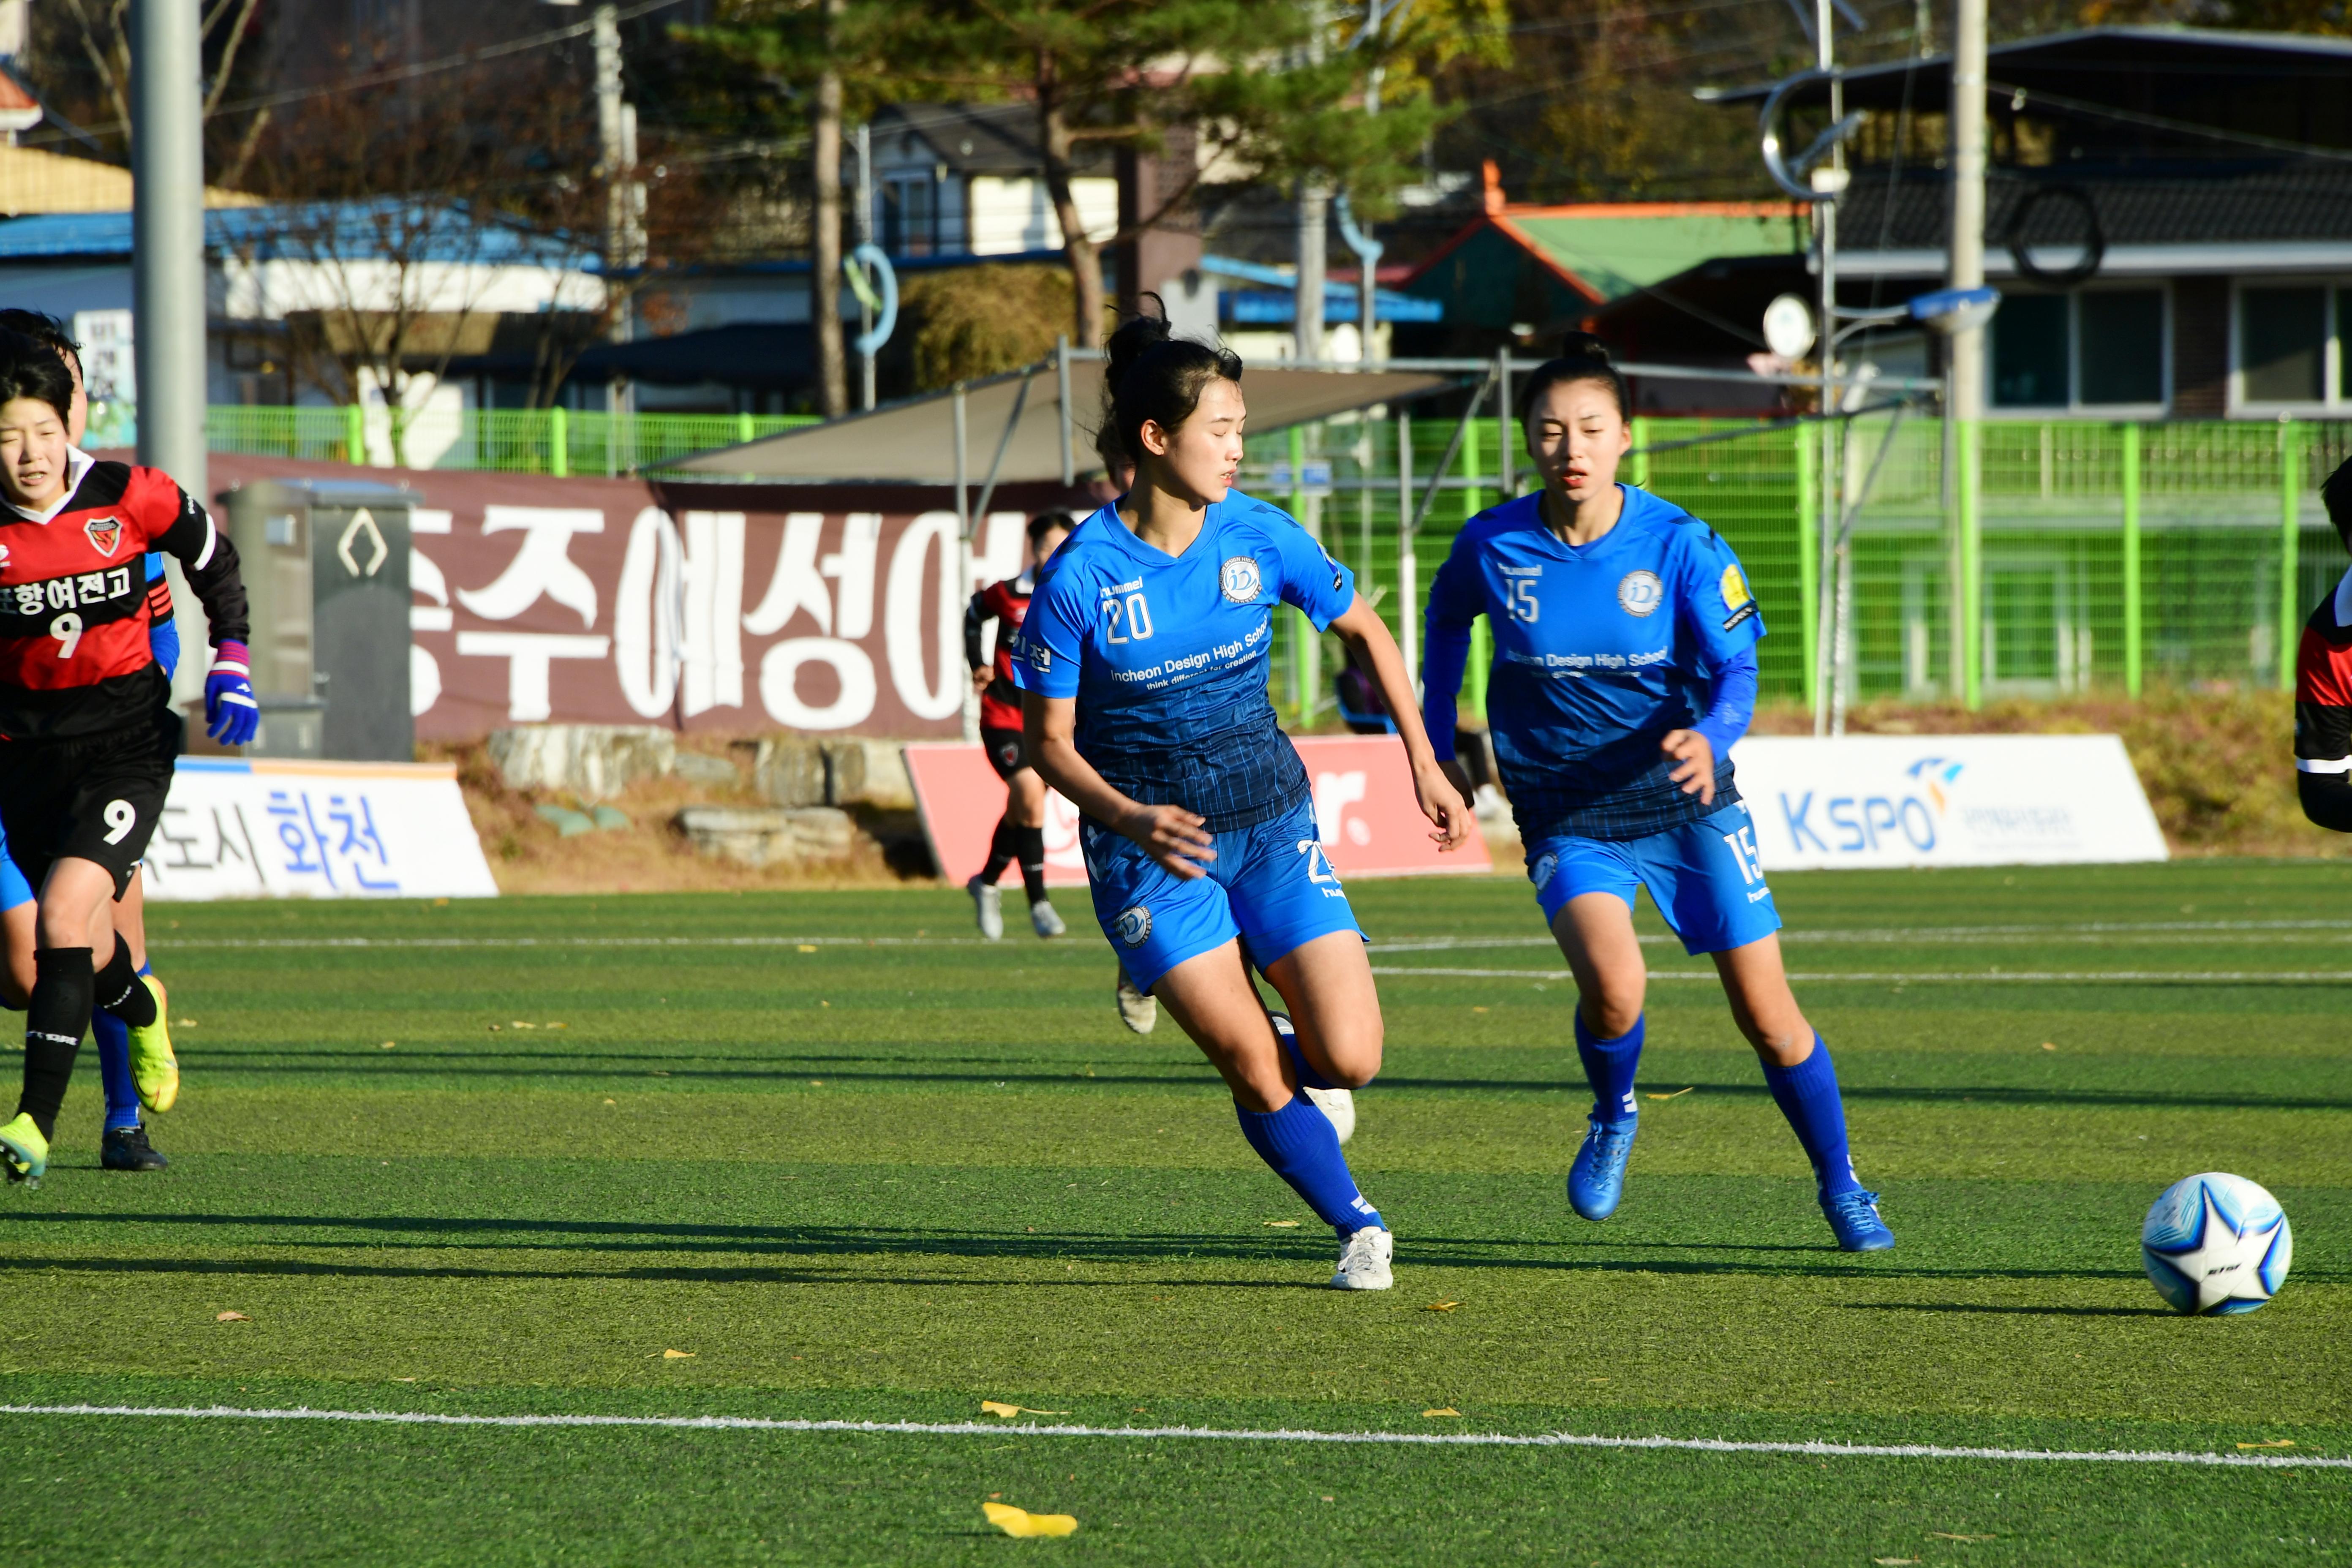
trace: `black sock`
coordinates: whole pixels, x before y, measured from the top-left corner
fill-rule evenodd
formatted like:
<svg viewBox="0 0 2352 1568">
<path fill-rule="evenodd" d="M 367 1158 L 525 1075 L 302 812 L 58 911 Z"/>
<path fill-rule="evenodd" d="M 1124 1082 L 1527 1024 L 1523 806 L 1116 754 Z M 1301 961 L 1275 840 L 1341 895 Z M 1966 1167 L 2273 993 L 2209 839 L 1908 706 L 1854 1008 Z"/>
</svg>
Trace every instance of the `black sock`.
<svg viewBox="0 0 2352 1568">
<path fill-rule="evenodd" d="M 22 1095 L 17 1111 L 30 1114 L 44 1138 L 52 1137 L 81 1038 L 91 1012 L 93 987 L 92 951 L 87 947 L 45 949 L 36 952 L 37 980 L 28 1002 Z"/>
<path fill-rule="evenodd" d="M 94 1006 L 104 1010 L 131 1027 L 146 1027 L 155 1023 L 156 1008 L 153 994 L 140 978 L 131 960 L 128 945 L 117 937 L 107 963 L 96 970 L 93 982 Z"/>
<path fill-rule="evenodd" d="M 1045 845 L 1042 826 L 1019 826 L 1012 829 L 1028 900 L 1033 906 L 1047 900 L 1045 875 Z"/>
<path fill-rule="evenodd" d="M 994 885 L 1008 866 L 1017 858 L 1015 837 L 1022 830 L 1011 824 L 1009 817 L 1003 817 L 996 826 L 992 838 L 990 858 L 981 874 L 982 884 Z"/>
</svg>

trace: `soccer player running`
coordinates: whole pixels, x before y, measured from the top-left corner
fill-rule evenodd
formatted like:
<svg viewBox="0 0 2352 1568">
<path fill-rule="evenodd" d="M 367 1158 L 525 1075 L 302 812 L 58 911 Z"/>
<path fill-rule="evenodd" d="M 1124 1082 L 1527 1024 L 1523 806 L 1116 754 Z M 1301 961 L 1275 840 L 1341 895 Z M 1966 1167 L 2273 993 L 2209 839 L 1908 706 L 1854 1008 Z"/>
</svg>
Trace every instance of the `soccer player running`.
<svg viewBox="0 0 2352 1568">
<path fill-rule="evenodd" d="M 1426 621 L 1423 721 L 1462 789 L 1467 786 L 1451 755 L 1456 703 L 1475 617 L 1487 616 L 1496 648 L 1486 713 L 1497 763 L 1522 837 L 1535 894 L 1579 987 L 1574 1037 L 1595 1098 L 1587 1136 L 1570 1166 L 1568 1196 L 1579 1215 L 1598 1222 L 1617 1209 L 1637 1124 L 1634 1077 L 1643 1037 L 1645 965 L 1632 921 L 1637 887 L 1644 887 L 1689 953 L 1713 956 L 1736 1024 L 1759 1056 L 1769 1089 L 1813 1165 L 1821 1206 L 1843 1250 L 1889 1248 L 1895 1241 L 1851 1165 L 1842 1101 L 1828 1049 L 1800 1011 L 1787 984 L 1776 934 L 1780 924 L 1727 755 L 1752 717 L 1761 619 L 1734 552 L 1707 525 L 1644 491 L 1616 483 L 1618 462 L 1632 444 L 1627 388 L 1597 339 L 1580 333 L 1527 380 L 1517 410 L 1541 490 L 1483 511 L 1463 529 L 1433 584 Z"/>
<path fill-rule="evenodd" d="M 2352 571 L 2347 574 L 2309 616 L 2298 646 L 2294 744 L 2299 799 L 2305 816 L 2315 825 L 2336 832 L 2352 832 Z M 2346 461 L 2321 486 L 2321 497 L 2328 515 L 2347 549 L 2352 549 L 2352 461 Z"/>
<path fill-rule="evenodd" d="M 40 1178 L 81 1035 L 96 1005 L 127 1025 L 131 1068 L 142 1100 L 165 1104 L 175 1082 L 161 991 L 137 973 L 129 942 L 117 939 L 110 911 L 142 857 L 167 795 L 182 730 L 149 640 L 149 587 L 142 558 L 152 548 L 177 557 L 209 618 L 216 651 L 205 687 L 209 733 L 230 745 L 250 740 L 258 714 L 247 673 L 246 599 L 234 551 L 205 510 L 158 470 L 97 461 L 69 447 L 70 375 L 53 351 L 17 333 L 0 332 L 0 819 L 11 857 L 37 894 L 35 972 L 27 1005 L 23 1092 L 16 1116 L 0 1127 L 0 1163 L 12 1182 Z"/>
<path fill-rule="evenodd" d="M 1286 513 L 1231 488 L 1243 456 L 1242 362 L 1229 351 L 1172 337 L 1164 319 L 1129 321 L 1108 343 L 1108 416 L 1139 469 L 1128 494 L 1087 518 L 1045 568 L 1013 654 L 1030 758 L 1043 778 L 1077 805 L 1096 914 L 1135 984 L 1157 998 L 1227 1081 L 1244 1138 L 1341 1240 L 1334 1288 L 1379 1290 L 1391 1285 L 1392 1237 L 1351 1177 L 1332 1123 L 1299 1089 L 1364 1085 L 1379 1070 L 1381 1016 L 1361 933 L 1319 844 L 1307 777 L 1266 696 L 1273 608 L 1289 603 L 1353 647 L 1399 712 L 1413 712 L 1409 677 L 1392 638 L 1341 567 Z M 1469 813 L 1415 723 L 1402 731 L 1419 803 L 1448 849 L 1467 837 Z M 1280 1037 L 1246 971 L 1242 942 L 1283 997 L 1296 1034 Z"/>
<path fill-rule="evenodd" d="M 91 1029 L 98 1050 L 104 1099 L 100 1154 L 101 1168 L 123 1172 L 146 1172 L 165 1169 L 169 1161 L 152 1145 L 141 1118 L 142 1100 L 131 1065 L 128 1026 L 102 1009 L 92 1016 Z M 5 833 L 0 833 L 0 932 L 6 943 L 6 981 L 0 984 L 0 1004 L 21 1011 L 33 984 L 36 921 L 33 891 L 5 853 Z M 42 312 L 15 308 L 0 310 L 0 328 L 19 333 L 56 353 L 72 378 L 73 395 L 67 425 L 69 446 L 79 452 L 88 426 L 88 398 L 79 344 L 60 320 Z M 151 650 L 169 682 L 178 665 L 180 641 L 160 552 L 144 556 L 149 598 Z M 143 920 L 143 878 L 135 867 L 129 886 L 113 905 L 112 921 L 119 936 L 129 944 L 140 975 L 152 975 L 146 955 Z M 161 1080 L 155 1111 L 168 1110 L 176 1098 L 177 1079 L 174 1071 Z"/>
<path fill-rule="evenodd" d="M 967 608 L 964 625 L 965 652 L 981 699 L 980 732 L 989 761 L 1008 789 L 1007 805 L 993 833 L 986 867 L 967 883 L 981 931 L 991 942 L 1001 940 L 1003 929 L 998 878 L 1016 860 L 1020 866 L 1033 928 L 1040 939 L 1062 936 L 1067 927 L 1050 903 L 1045 879 L 1044 823 L 1046 786 L 1027 760 L 1019 693 L 1012 675 L 1012 646 L 1034 593 L 1036 573 L 1076 527 L 1075 520 L 1064 511 L 1046 511 L 1030 519 L 1026 532 L 1029 563 L 1017 577 L 994 583 L 973 595 Z M 982 629 L 991 618 L 999 623 L 992 661 L 982 658 Z"/>
</svg>

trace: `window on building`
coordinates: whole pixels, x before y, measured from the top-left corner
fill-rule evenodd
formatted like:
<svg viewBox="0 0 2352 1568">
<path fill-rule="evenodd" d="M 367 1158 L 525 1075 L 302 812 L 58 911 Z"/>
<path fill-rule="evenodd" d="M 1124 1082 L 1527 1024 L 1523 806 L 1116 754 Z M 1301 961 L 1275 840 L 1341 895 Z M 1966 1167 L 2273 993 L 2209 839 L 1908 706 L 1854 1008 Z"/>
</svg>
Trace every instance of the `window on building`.
<svg viewBox="0 0 2352 1568">
<path fill-rule="evenodd" d="M 2330 334 L 2328 289 L 2316 285 L 2246 288 L 2239 295 L 2238 351 L 2241 402 L 2248 404 L 2310 404 L 2323 402 L 2326 393 L 2326 362 Z"/>
<path fill-rule="evenodd" d="M 2159 405 L 2166 402 L 2166 295 L 2161 289 L 2094 289 L 2062 294 L 2009 293 L 1992 322 L 1992 402 L 1997 407 L 2081 410 Z"/>
<path fill-rule="evenodd" d="M 883 247 L 891 255 L 919 256 L 933 254 L 938 247 L 936 184 L 928 174 L 889 179 L 881 185 Z"/>
</svg>

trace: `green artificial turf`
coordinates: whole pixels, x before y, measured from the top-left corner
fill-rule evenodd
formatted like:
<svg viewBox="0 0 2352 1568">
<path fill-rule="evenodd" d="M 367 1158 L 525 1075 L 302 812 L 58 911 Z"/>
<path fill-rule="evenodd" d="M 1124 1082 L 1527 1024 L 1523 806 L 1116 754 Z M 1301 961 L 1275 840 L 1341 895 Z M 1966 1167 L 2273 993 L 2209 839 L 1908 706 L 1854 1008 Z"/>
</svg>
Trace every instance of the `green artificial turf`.
<svg viewBox="0 0 2352 1568">
<path fill-rule="evenodd" d="M 0 1402 L 61 1405 L 1524 1434 L 2352 1457 L 2351 870 L 2319 865 L 2203 862 L 2166 867 L 1777 877 L 1800 998 L 1837 1054 L 1859 1164 L 1902 1241 L 1891 1255 L 1835 1253 L 1801 1157 L 1704 970 L 1645 917 L 1654 984 L 1641 1132 L 1624 1208 L 1604 1226 L 1575 1220 L 1559 1188 L 1586 1109 L 1559 960 L 1515 878 L 1356 884 L 1388 1017 L 1388 1058 L 1349 1154 L 1398 1236 L 1395 1290 L 1360 1297 L 1324 1290 L 1335 1246 L 1243 1144 L 1217 1080 L 1171 1024 L 1139 1040 L 1116 1021 L 1109 956 L 1066 893 L 1075 940 L 978 942 L 961 894 L 927 892 L 510 900 L 470 904 L 157 906 L 151 928 L 187 1080 L 181 1107 L 152 1128 L 172 1170 L 132 1178 L 97 1172 L 95 1064 L 84 1061 L 46 1184 L 0 1194 Z M 1580 1448 L 1411 1447 L 1131 1437 L 604 1427 L 428 1427 L 111 1415 L 2 1415 L 0 1542 L 28 1562 L 935 1562 L 1022 1554 L 1168 1562 L 2281 1563 L 2352 1561 L 2352 1471 Z M 2277 1301 L 2251 1317 L 2198 1321 L 2165 1314 L 2137 1265 L 2139 1217 L 2169 1181 L 2217 1168 L 2270 1185 L 2295 1226 L 2295 1272 Z M 1016 1542 L 985 1526 L 990 1496 L 1081 1521 L 1071 1539 Z M 983 1398 L 1052 1414 L 983 1417 Z"/>
</svg>

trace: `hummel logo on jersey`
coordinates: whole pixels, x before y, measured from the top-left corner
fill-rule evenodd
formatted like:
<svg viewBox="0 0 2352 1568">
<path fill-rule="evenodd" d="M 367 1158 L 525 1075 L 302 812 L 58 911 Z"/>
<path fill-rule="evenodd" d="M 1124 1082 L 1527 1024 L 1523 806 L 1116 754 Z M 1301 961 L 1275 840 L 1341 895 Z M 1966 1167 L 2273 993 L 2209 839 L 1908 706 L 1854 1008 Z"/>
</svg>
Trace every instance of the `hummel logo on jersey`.
<svg viewBox="0 0 2352 1568">
<path fill-rule="evenodd" d="M 1226 559 L 1222 564 L 1220 579 L 1221 591 L 1225 599 L 1236 605 L 1255 602 L 1262 588 L 1262 576 L 1257 561 L 1253 556 L 1240 555 Z"/>
<path fill-rule="evenodd" d="M 89 519 L 84 525 L 84 531 L 93 545 L 102 556 L 111 556 L 121 542 L 122 529 L 121 521 L 114 516 Z"/>
</svg>

